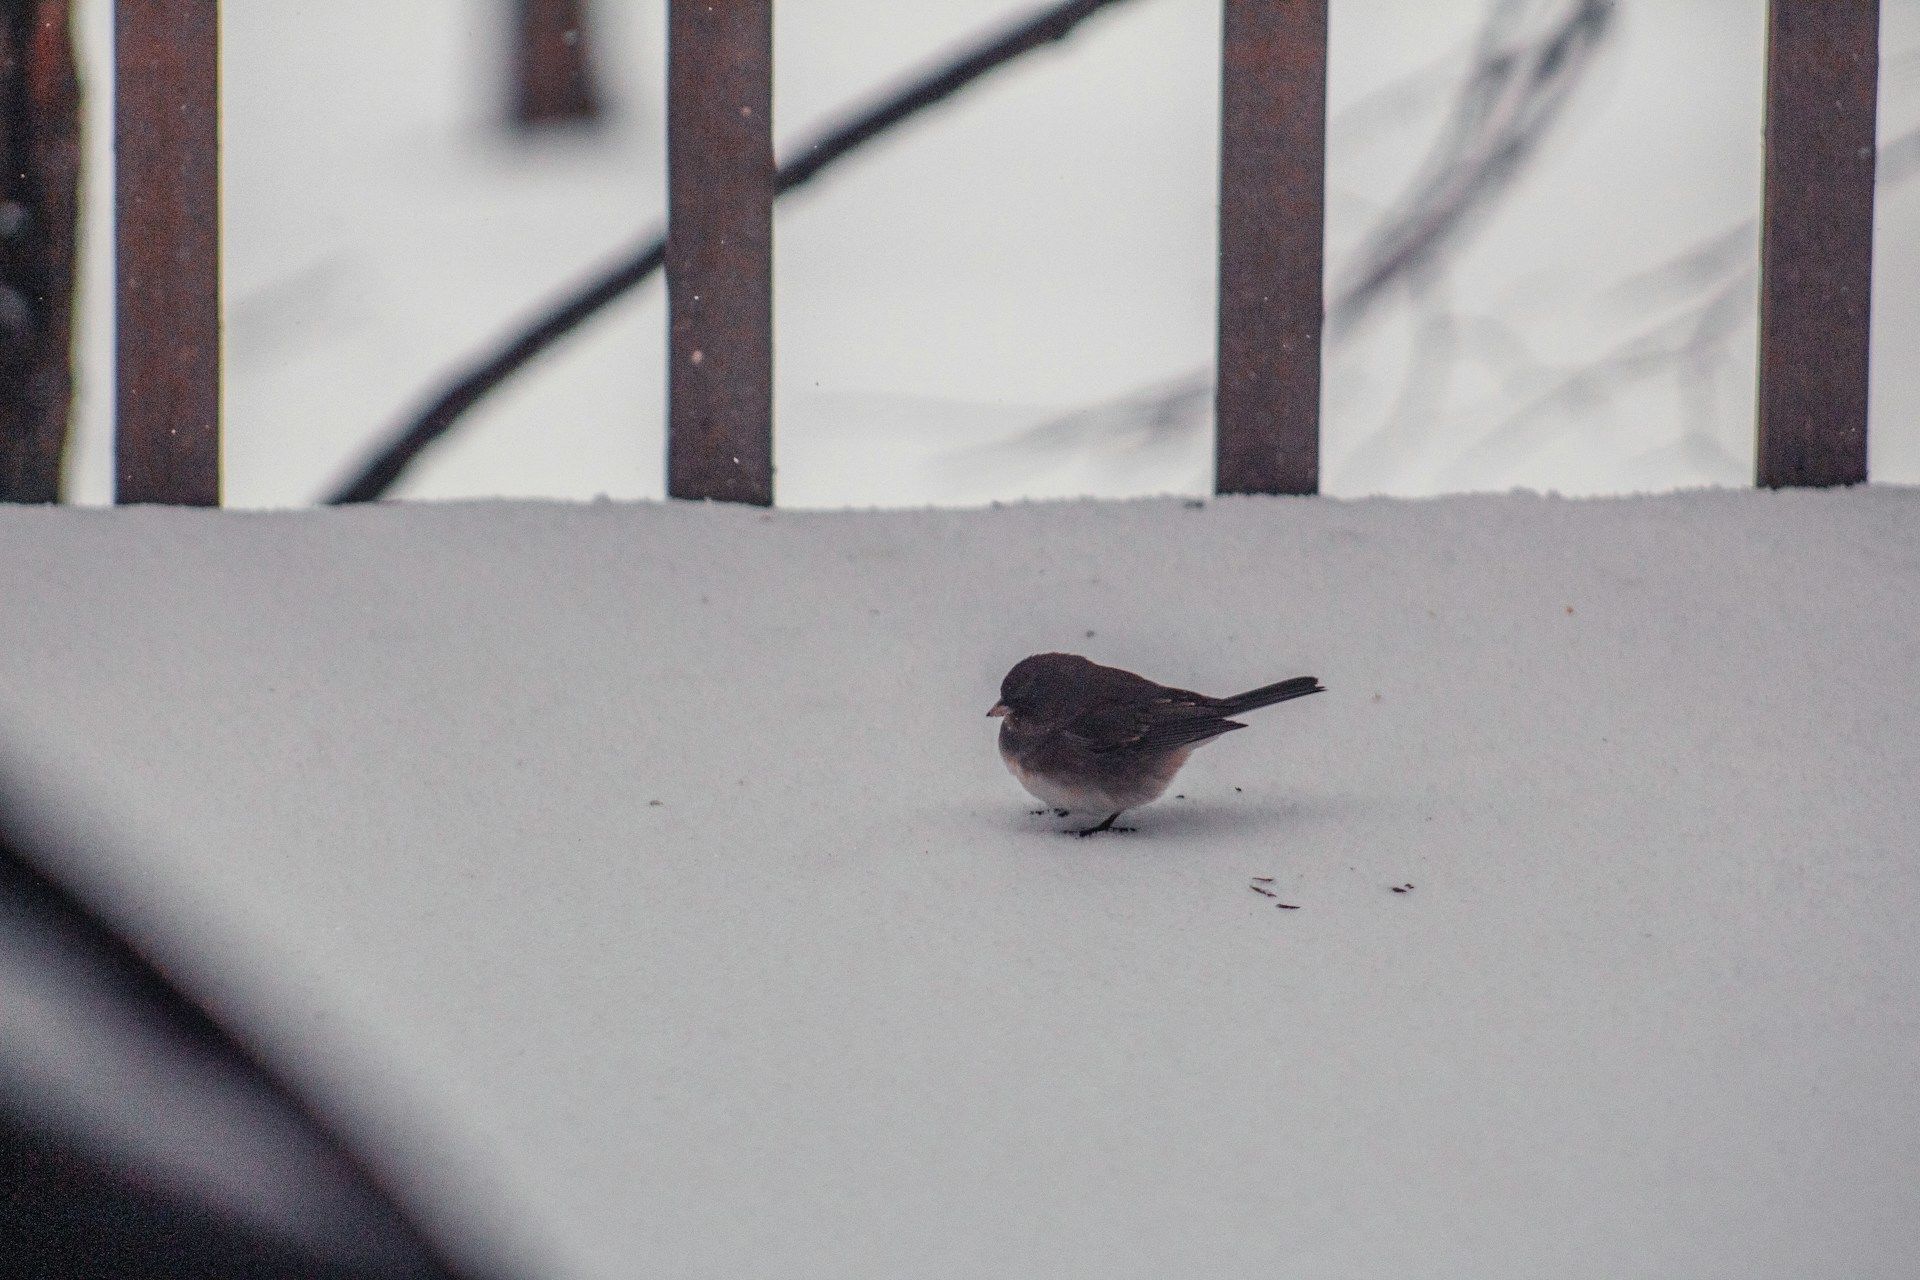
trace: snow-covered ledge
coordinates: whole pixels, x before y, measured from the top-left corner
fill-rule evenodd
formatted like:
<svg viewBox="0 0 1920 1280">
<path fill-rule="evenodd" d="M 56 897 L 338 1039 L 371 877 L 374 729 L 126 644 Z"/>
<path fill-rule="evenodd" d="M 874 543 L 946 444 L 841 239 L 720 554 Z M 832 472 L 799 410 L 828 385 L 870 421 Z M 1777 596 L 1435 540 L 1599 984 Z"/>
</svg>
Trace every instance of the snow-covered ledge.
<svg viewBox="0 0 1920 1280">
<path fill-rule="evenodd" d="M 1646 499 L 1238 500 L 1036 505 L 974 512 L 817 513 L 620 504 L 399 506 L 300 514 L 0 509 L 0 715 L 6 746 L 134 840 L 80 867 L 228 1007 L 254 1019 L 362 1117 L 416 1116 L 403 1149 L 456 1151 L 491 1229 L 559 1274 L 585 1276 L 1779 1276 L 1900 1274 L 1920 1255 L 1920 490 L 1721 492 Z M 1057 647 L 1218 693 L 1306 672 L 1330 688 L 1204 750 L 1132 835 L 1069 839 L 1004 774 L 985 712 L 1015 658 Z"/>
</svg>

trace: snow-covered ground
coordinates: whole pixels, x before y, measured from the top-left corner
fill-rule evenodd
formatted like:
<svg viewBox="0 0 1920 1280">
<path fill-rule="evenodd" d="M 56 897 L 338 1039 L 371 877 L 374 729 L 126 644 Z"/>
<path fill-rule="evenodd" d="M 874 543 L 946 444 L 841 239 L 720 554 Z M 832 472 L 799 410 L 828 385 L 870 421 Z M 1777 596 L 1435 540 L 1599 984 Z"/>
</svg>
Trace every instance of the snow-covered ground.
<svg viewBox="0 0 1920 1280">
<path fill-rule="evenodd" d="M 1205 491 L 1209 472 L 1206 419 L 1150 449 L 1114 431 L 1047 450 L 990 447 L 1054 418 L 1203 372 L 1213 353 L 1219 0 L 1135 0 L 868 151 L 781 208 L 777 226 L 777 441 L 781 503 L 808 506 L 977 502 L 993 497 Z M 224 6 L 227 367 L 226 495 L 241 507 L 309 503 L 429 388 L 556 291 L 651 232 L 663 209 L 661 0 L 602 0 L 601 62 L 621 114 L 601 136 L 517 147 L 498 135 L 500 2 L 336 0 Z M 1556 487 L 1569 494 L 1742 483 L 1752 474 L 1752 289 L 1733 298 L 1734 325 L 1702 360 L 1601 380 L 1538 411 L 1526 408 L 1571 368 L 1597 363 L 1660 324 L 1686 326 L 1688 292 L 1622 286 L 1756 215 L 1759 200 L 1763 6 L 1752 0 L 1620 0 L 1614 37 L 1526 178 L 1458 254 L 1430 309 L 1399 307 L 1329 357 L 1325 487 L 1341 494 Z M 407 496 L 658 496 L 662 490 L 663 294 L 651 284 L 482 409 L 467 429 L 406 481 Z M 1335 275 L 1420 166 L 1488 0 L 1337 0 L 1332 9 L 1329 264 Z M 777 6 L 776 134 L 788 140 L 1036 0 L 806 0 Z M 1876 264 L 1872 474 L 1882 481 L 1920 480 L 1920 254 L 1913 183 L 1882 192 Z M 76 493 L 99 502 L 110 494 L 110 131 L 93 130 Z M 1882 137 L 1920 123 L 1920 1 L 1886 0 Z M 109 0 L 79 0 L 95 123 L 107 119 Z M 1390 84 L 1412 90 L 1398 113 L 1368 95 Z M 1734 242 L 1730 279 L 1752 259 L 1752 237 Z"/>
<path fill-rule="evenodd" d="M 12 766 L 123 837 L 70 867 L 222 1005 L 248 1019 L 457 1217 L 545 1274 L 718 1276 L 1907 1277 L 1920 1250 L 1920 804 L 1920 491 L 1878 488 L 1840 493 L 1698 493 L 1651 499 L 1236 500 L 1037 505 L 978 511 L 836 514 L 629 504 L 395 506 L 326 513 L 0 510 L 0 717 Z M 1076 841 L 1030 807 L 996 759 L 986 709 L 1013 659 L 1056 646 L 1220 693 L 1303 672 L 1330 686 L 1204 751 L 1132 835 Z M 1261 875 L 1295 911 L 1248 890 Z"/>
</svg>

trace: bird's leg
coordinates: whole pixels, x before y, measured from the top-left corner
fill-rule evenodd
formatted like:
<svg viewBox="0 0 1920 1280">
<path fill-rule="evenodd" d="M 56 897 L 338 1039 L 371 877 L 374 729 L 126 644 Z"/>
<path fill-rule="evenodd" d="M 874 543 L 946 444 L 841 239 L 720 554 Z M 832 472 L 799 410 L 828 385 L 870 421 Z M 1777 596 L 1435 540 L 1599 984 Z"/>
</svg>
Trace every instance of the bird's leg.
<svg viewBox="0 0 1920 1280">
<path fill-rule="evenodd" d="M 1076 834 L 1083 838 L 1104 831 L 1112 830 L 1118 832 L 1130 832 L 1134 829 L 1114 826 L 1115 821 L 1122 811 L 1115 811 L 1100 823 L 1094 826 L 1079 830 Z"/>
</svg>

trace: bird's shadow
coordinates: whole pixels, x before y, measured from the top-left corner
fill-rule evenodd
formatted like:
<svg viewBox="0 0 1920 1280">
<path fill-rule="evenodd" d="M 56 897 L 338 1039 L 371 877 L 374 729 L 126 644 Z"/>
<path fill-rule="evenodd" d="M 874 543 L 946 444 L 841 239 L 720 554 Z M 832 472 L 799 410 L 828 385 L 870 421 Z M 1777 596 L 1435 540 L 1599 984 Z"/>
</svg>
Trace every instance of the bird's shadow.
<svg viewBox="0 0 1920 1280">
<path fill-rule="evenodd" d="M 1143 842 L 1216 838 L 1253 833 L 1271 834 L 1337 820 L 1348 820 L 1383 812 L 1392 805 L 1374 797 L 1324 792 L 1300 792 L 1281 795 L 1192 798 L 1171 797 L 1122 815 L 1117 825 L 1128 830 L 1103 831 L 1081 838 L 1079 833 L 1107 815 L 1074 813 L 1062 818 L 1053 810 L 1003 809 L 991 821 L 997 828 L 1025 835 L 1045 835 L 1071 840 L 1084 848 L 1106 842 Z"/>
</svg>

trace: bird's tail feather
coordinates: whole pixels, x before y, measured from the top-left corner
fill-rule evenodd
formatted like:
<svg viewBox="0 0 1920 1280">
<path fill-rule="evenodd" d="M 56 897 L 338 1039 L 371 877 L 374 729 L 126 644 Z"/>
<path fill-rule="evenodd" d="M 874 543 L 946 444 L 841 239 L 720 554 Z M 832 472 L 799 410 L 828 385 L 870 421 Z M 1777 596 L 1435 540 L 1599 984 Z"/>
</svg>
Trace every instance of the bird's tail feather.
<svg viewBox="0 0 1920 1280">
<path fill-rule="evenodd" d="M 1316 677 L 1302 676 L 1254 689 L 1222 700 L 1224 711 L 1231 716 L 1325 690 Z"/>
</svg>

